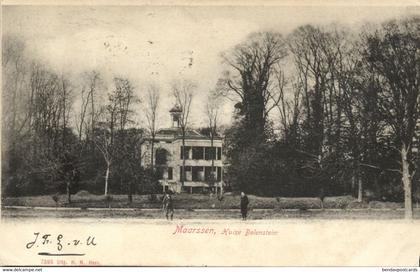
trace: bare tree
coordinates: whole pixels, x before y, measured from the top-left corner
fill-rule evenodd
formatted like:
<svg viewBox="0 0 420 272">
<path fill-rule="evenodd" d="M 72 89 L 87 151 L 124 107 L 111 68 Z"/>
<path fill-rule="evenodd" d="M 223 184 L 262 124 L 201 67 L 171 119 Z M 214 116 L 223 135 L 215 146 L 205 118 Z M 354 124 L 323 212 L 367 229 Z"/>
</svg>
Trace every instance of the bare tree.
<svg viewBox="0 0 420 272">
<path fill-rule="evenodd" d="M 70 84 L 70 82 L 63 74 L 60 79 L 61 87 L 61 100 L 62 106 L 61 104 L 62 120 L 62 153 L 66 154 L 70 153 L 71 148 L 67 140 L 67 135 L 69 131 L 69 116 L 72 109 L 72 93 L 73 89 Z M 66 184 L 66 191 L 69 204 L 71 201 L 71 191 L 72 183 L 74 176 L 75 169 L 74 168 L 74 163 L 70 157 L 65 155 L 63 158 L 64 168 L 63 166 L 64 171 L 64 175 Z"/>
<path fill-rule="evenodd" d="M 101 153 L 106 163 L 105 184 L 104 194 L 107 195 L 111 168 L 118 167 L 120 174 L 120 189 L 123 190 L 125 172 L 131 170 L 126 167 L 125 163 L 129 155 L 126 149 L 126 136 L 128 125 L 133 122 L 131 115 L 133 114 L 132 105 L 138 101 L 133 92 L 134 88 L 128 79 L 120 78 L 115 78 L 114 81 L 115 87 L 112 93 L 108 94 L 108 103 L 101 110 L 101 118 L 102 120 L 99 127 L 95 127 L 94 138 L 95 144 Z M 128 191 L 129 201 L 132 201 L 132 187 L 131 180 L 128 180 Z"/>
<path fill-rule="evenodd" d="M 363 201 L 363 181 L 361 177 L 361 158 L 363 157 L 361 145 L 362 141 L 362 134 L 366 126 L 362 125 L 363 115 L 363 108 L 365 104 L 364 98 L 369 95 L 364 89 L 364 83 L 366 79 L 364 68 L 358 49 L 362 46 L 358 40 L 349 32 L 345 29 L 336 25 L 332 25 L 325 36 L 324 42 L 320 44 L 324 62 L 328 68 L 325 100 L 327 105 L 324 110 L 328 126 L 327 133 L 327 137 L 331 139 L 329 145 L 333 144 L 336 148 L 336 152 L 342 152 L 350 154 L 352 178 L 352 191 L 357 186 L 357 194 L 358 202 Z"/>
<path fill-rule="evenodd" d="M 96 115 L 95 106 L 95 97 L 97 85 L 98 80 L 100 79 L 99 74 L 98 72 L 94 71 L 91 74 L 89 90 L 90 96 L 90 106 L 91 104 L 90 113 L 90 117 L 91 133 L 93 133 L 95 126 L 95 119 Z"/>
<path fill-rule="evenodd" d="M 93 142 L 102 155 L 106 165 L 105 176 L 104 193 L 105 197 L 108 193 L 109 181 L 110 176 L 111 168 L 114 162 L 115 150 L 115 128 L 118 117 L 118 101 L 113 94 L 109 94 L 109 98 L 108 104 L 102 107 L 99 112 L 100 120 L 99 125 L 95 125 L 95 127 L 92 135 L 93 139 Z"/>
<path fill-rule="evenodd" d="M 83 129 L 86 125 L 86 116 L 89 102 L 89 98 L 90 92 L 88 92 L 87 93 L 85 85 L 81 87 L 80 98 L 81 99 L 80 106 L 80 112 L 79 112 L 77 117 L 76 118 L 78 122 L 77 125 L 77 133 L 79 141 L 80 142 L 81 142 L 83 133 Z"/>
<path fill-rule="evenodd" d="M 98 112 L 97 108 L 99 108 L 97 98 L 101 90 L 105 89 L 100 73 L 96 71 L 91 71 L 82 75 L 83 81 L 81 87 L 80 100 L 81 98 L 78 120 L 77 129 L 79 140 L 79 142 L 82 138 L 83 132 L 84 129 L 87 137 L 92 133 L 95 127 L 98 116 Z"/>
<path fill-rule="evenodd" d="M 104 192 L 105 197 L 108 193 L 108 186 L 111 167 L 111 166 L 113 162 L 113 147 L 111 143 L 111 134 L 109 130 L 105 128 L 103 128 L 100 130 L 98 129 L 93 141 L 98 149 L 101 153 L 106 164 Z"/>
<path fill-rule="evenodd" d="M 185 163 L 186 159 L 185 152 L 185 140 L 187 131 L 189 124 L 190 110 L 194 92 L 196 85 L 190 81 L 184 80 L 179 82 L 175 82 L 172 86 L 173 95 L 175 99 L 176 105 L 180 108 L 181 112 L 180 116 L 179 123 L 181 130 L 183 159 L 183 163 L 181 176 L 181 180 L 182 186 L 184 186 L 185 178 Z"/>
<path fill-rule="evenodd" d="M 221 100 L 219 95 L 215 92 L 211 92 L 208 96 L 206 107 L 207 122 L 210 134 L 211 148 L 211 167 L 210 186 L 212 186 L 216 180 L 216 170 L 214 164 L 216 157 L 217 152 L 214 146 L 214 140 L 217 135 L 218 126 L 219 120 L 219 112 L 221 104 Z M 220 182 L 220 195 L 224 194 L 223 193 L 223 186 Z"/>
<path fill-rule="evenodd" d="M 404 189 L 405 209 L 405 219 L 412 219 L 413 215 L 412 200 L 412 178 L 414 174 L 411 170 L 410 163 L 412 156 L 412 144 L 414 136 L 416 124 L 420 113 L 420 47 L 418 42 L 420 38 L 420 34 L 418 26 L 420 22 L 419 16 L 401 21 L 392 21 L 385 23 L 379 31 L 367 36 L 367 49 L 364 53 L 365 60 L 369 63 L 379 76 L 382 88 L 380 103 L 381 103 L 382 113 L 394 136 L 396 145 L 399 150 L 401 158 L 400 160 L 401 168 L 400 172 Z"/>
<path fill-rule="evenodd" d="M 310 127 L 309 134 L 310 144 L 310 151 L 317 157 L 320 164 L 323 158 L 323 147 L 325 135 L 324 119 L 326 114 L 324 110 L 326 85 L 328 80 L 328 65 L 325 60 L 322 48 L 328 46 L 323 44 L 326 40 L 326 34 L 321 29 L 308 25 L 299 27 L 299 28 L 293 32 L 289 38 L 289 47 L 292 52 L 299 80 L 301 81 L 300 85 L 303 90 L 304 103 L 307 122 Z"/>
<path fill-rule="evenodd" d="M 275 85 L 277 83 L 274 74 L 275 69 L 278 69 L 280 62 L 287 54 L 286 46 L 280 34 L 272 32 L 252 33 L 246 41 L 238 45 L 234 49 L 223 56 L 224 62 L 229 66 L 231 70 L 226 71 L 224 76 L 219 82 L 219 88 L 223 94 L 228 95 L 231 93 L 235 94 L 240 100 L 238 106 L 245 119 L 245 124 L 249 127 L 249 131 L 255 131 L 255 140 L 264 138 L 265 125 L 269 114 L 280 102 L 280 96 Z"/>
<path fill-rule="evenodd" d="M 286 89 L 289 84 L 285 78 L 284 72 L 280 70 L 276 70 L 275 77 L 277 81 L 277 85 L 279 98 L 279 103 L 276 104 L 280 117 L 280 123 L 282 127 L 283 136 L 286 143 L 291 143 L 291 141 L 295 141 L 297 136 L 297 131 L 299 124 L 300 113 L 301 99 L 301 88 L 295 83 L 292 89 Z"/>
<path fill-rule="evenodd" d="M 118 123 L 117 133 L 118 139 L 117 137 L 118 142 L 116 144 L 116 150 L 118 158 L 118 167 L 120 174 L 119 176 L 120 180 L 120 190 L 123 191 L 124 184 L 128 182 L 127 191 L 128 196 L 130 203 L 132 200 L 132 193 L 131 178 L 128 178 L 130 170 L 124 166 L 124 162 L 129 159 L 129 152 L 125 150 L 126 143 L 127 139 L 127 130 L 129 125 L 133 123 L 132 116 L 134 113 L 132 106 L 140 100 L 134 95 L 134 87 L 128 79 L 124 78 L 115 78 L 114 80 L 115 84 L 114 99 L 117 109 L 116 113 L 118 117 L 117 119 Z"/>
<path fill-rule="evenodd" d="M 146 105 L 146 116 L 148 129 L 151 137 L 151 168 L 153 172 L 154 166 L 154 146 L 157 128 L 158 126 L 157 122 L 158 120 L 158 112 L 160 97 L 160 92 L 159 88 L 155 85 L 150 85 L 147 92 Z"/>
<path fill-rule="evenodd" d="M 134 123 L 130 116 L 133 114 L 132 105 L 135 103 L 139 102 L 139 100 L 134 94 L 134 88 L 129 80 L 124 78 L 114 78 L 115 86 L 114 98 L 112 98 L 116 100 L 116 106 L 117 104 L 119 118 L 118 119 L 118 127 L 120 131 L 124 131 L 130 123 Z"/>
<path fill-rule="evenodd" d="M 301 89 L 303 114 L 302 126 L 303 130 L 302 137 L 303 147 L 309 156 L 305 167 L 312 174 L 310 178 L 314 178 L 319 182 L 320 194 L 324 195 L 328 185 L 327 180 L 342 180 L 348 170 L 340 165 L 347 165 L 346 156 L 348 145 L 344 145 L 344 132 L 346 123 L 345 116 L 353 109 L 351 103 L 349 108 L 343 107 L 344 99 L 344 93 L 356 85 L 349 85 L 348 81 L 354 78 L 353 67 L 347 63 L 350 59 L 347 52 L 351 46 L 348 36 L 351 36 L 344 29 L 336 25 L 332 25 L 328 27 L 321 27 L 309 25 L 298 27 L 289 37 L 288 42 L 296 69 L 297 81 L 296 87 Z M 339 171 L 333 170 L 338 168 L 336 164 L 340 164 Z M 356 169 L 358 169 L 358 164 L 354 162 Z"/>
<path fill-rule="evenodd" d="M 16 144 L 24 134 L 25 129 L 29 128 L 29 111 L 27 106 L 30 102 L 28 98 L 27 87 L 29 70 L 29 66 L 25 58 L 24 49 L 25 51 L 25 45 L 23 41 L 16 37 L 8 35 L 3 37 L 2 56 L 2 83 L 3 87 L 2 92 L 2 132 L 3 138 L 2 143 L 2 152 L 6 153 L 10 151 L 10 155 L 14 156 L 16 149 Z M 7 150 L 9 146 L 11 150 Z M 6 144 L 10 142 L 10 145 Z"/>
</svg>

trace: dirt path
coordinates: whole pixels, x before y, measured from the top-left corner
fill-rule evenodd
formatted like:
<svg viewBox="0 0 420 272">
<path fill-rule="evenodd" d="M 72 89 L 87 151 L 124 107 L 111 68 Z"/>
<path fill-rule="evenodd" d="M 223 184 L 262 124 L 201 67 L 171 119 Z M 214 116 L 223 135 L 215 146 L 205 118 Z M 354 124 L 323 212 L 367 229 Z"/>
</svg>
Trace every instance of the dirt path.
<svg viewBox="0 0 420 272">
<path fill-rule="evenodd" d="M 14 208 L 3 208 L 1 214 L 3 219 L 26 219 L 35 218 L 39 219 L 46 218 L 69 218 L 76 219 L 87 218 L 106 220 L 111 219 L 115 220 L 122 219 L 164 219 L 164 215 L 162 211 L 157 209 L 142 210 L 130 209 L 91 209 L 87 210 L 73 209 L 34 209 L 22 208 L 18 209 Z M 364 209 L 342 210 L 337 209 L 319 210 L 276 210 L 263 209 L 259 210 L 254 210 L 249 212 L 249 219 L 254 221 L 263 220 L 307 219 L 334 220 L 344 219 L 349 220 L 358 219 L 362 220 L 367 219 L 383 220 L 392 219 L 403 219 L 404 214 L 404 210 L 376 209 Z M 183 210 L 175 210 L 174 220 L 180 220 L 190 219 L 197 220 L 240 220 L 240 210 L 231 209 L 229 210 L 197 210 L 193 211 Z M 416 220 L 420 219 L 420 209 L 416 209 L 413 216 Z"/>
</svg>

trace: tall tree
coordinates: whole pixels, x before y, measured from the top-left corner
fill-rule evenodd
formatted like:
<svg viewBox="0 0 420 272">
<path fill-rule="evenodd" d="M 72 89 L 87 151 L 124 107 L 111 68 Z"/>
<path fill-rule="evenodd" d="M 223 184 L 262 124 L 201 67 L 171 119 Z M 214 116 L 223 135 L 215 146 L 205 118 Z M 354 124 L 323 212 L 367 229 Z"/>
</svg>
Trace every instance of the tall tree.
<svg viewBox="0 0 420 272">
<path fill-rule="evenodd" d="M 158 124 L 157 122 L 158 120 L 158 113 L 160 97 L 160 92 L 159 88 L 155 85 L 150 85 L 147 92 L 146 105 L 146 115 L 148 130 L 151 137 L 151 168 L 153 172 L 154 166 L 154 146 Z"/>
<path fill-rule="evenodd" d="M 308 127 L 309 134 L 308 151 L 317 157 L 320 165 L 322 158 L 325 135 L 324 118 L 325 118 L 324 105 L 326 100 L 324 96 L 326 90 L 327 76 L 328 71 L 323 52 L 323 43 L 326 39 L 326 34 L 322 32 L 319 28 L 309 25 L 300 27 L 293 32 L 289 38 L 289 46 L 292 53 L 297 71 L 298 77 L 301 82 L 300 86 L 303 88 L 304 102 L 306 117 L 306 123 Z"/>
<path fill-rule="evenodd" d="M 133 186 L 131 185 L 132 181 L 132 169 L 129 169 L 126 162 L 130 159 L 133 152 L 129 152 L 126 148 L 127 141 L 135 140 L 133 143 L 137 144 L 139 137 L 132 137 L 132 135 L 127 135 L 129 125 L 133 124 L 134 122 L 133 118 L 134 114 L 133 106 L 140 101 L 134 93 L 134 87 L 128 79 L 122 78 L 115 78 L 115 89 L 113 98 L 115 101 L 117 106 L 118 124 L 116 136 L 116 155 L 118 159 L 117 167 L 119 171 L 120 191 L 123 192 L 125 187 L 127 190 L 127 195 L 130 202 L 132 201 L 132 194 Z"/>
<path fill-rule="evenodd" d="M 287 92 L 286 88 L 287 84 L 284 72 L 278 70 L 275 75 L 278 82 L 279 99 L 279 103 L 277 104 L 277 108 L 279 112 L 279 116 L 282 135 L 284 142 L 292 145 L 296 147 L 298 141 L 298 129 L 301 115 L 300 110 L 301 102 L 302 98 L 301 92 L 301 88 L 295 83 L 291 91 L 291 94 Z"/>
<path fill-rule="evenodd" d="M 60 77 L 61 89 L 60 96 L 61 94 L 62 122 L 62 137 L 62 145 L 61 150 L 63 154 L 71 154 L 71 146 L 69 142 L 69 126 L 69 116 L 71 111 L 72 103 L 71 96 L 73 90 L 68 79 L 63 75 Z M 63 165 L 64 178 L 66 183 L 66 191 L 69 204 L 71 201 L 71 189 L 75 171 L 74 166 L 74 161 L 70 155 L 66 155 L 62 157 Z"/>
<path fill-rule="evenodd" d="M 110 131 L 107 127 L 98 128 L 94 131 L 93 137 L 94 137 L 93 141 L 96 146 L 101 153 L 106 165 L 105 175 L 104 192 L 104 196 L 108 195 L 109 181 L 111 166 L 113 162 L 114 157 L 113 156 L 114 151 L 113 149 L 114 147 L 112 143 L 111 138 L 113 137 Z M 103 113 L 105 113 L 104 110 Z"/>
<path fill-rule="evenodd" d="M 181 129 L 183 160 L 182 170 L 181 177 L 181 183 L 183 187 L 186 178 L 185 173 L 185 164 L 186 160 L 185 151 L 185 140 L 187 131 L 189 124 L 190 110 L 196 86 L 193 82 L 186 80 L 181 81 L 173 83 L 172 87 L 173 97 L 174 95 L 176 105 L 179 107 L 181 111 L 179 120 L 179 124 Z"/>
<path fill-rule="evenodd" d="M 108 103 L 101 109 L 102 121 L 100 127 L 96 128 L 95 143 L 101 153 L 106 164 L 104 196 L 108 194 L 109 179 L 112 166 L 117 162 L 122 163 L 127 155 L 123 152 L 121 147 L 125 142 L 126 130 L 127 126 L 131 121 L 130 116 L 133 112 L 131 106 L 137 101 L 135 96 L 133 93 L 133 87 L 128 79 L 121 78 L 115 78 L 114 83 L 115 87 L 112 93 L 108 94 Z M 120 190 L 122 190 L 123 184 L 122 175 L 120 175 Z M 118 160 L 115 159 L 118 155 Z M 121 171 L 127 169 L 120 169 Z"/>
<path fill-rule="evenodd" d="M 81 76 L 82 80 L 80 96 L 79 95 L 80 103 L 80 108 L 78 113 L 77 122 L 77 129 L 79 140 L 80 142 L 84 133 L 88 141 L 90 134 L 94 130 L 98 118 L 98 114 L 100 107 L 98 99 L 100 92 L 106 91 L 103 80 L 99 72 L 94 70 L 92 71 L 83 73 Z"/>
<path fill-rule="evenodd" d="M 287 54 L 287 49 L 281 35 L 273 32 L 264 32 L 262 33 L 254 33 L 249 36 L 246 41 L 238 45 L 231 51 L 222 56 L 224 61 L 229 68 L 219 82 L 219 88 L 225 95 L 234 94 L 240 101 L 236 107 L 240 109 L 239 113 L 244 117 L 244 124 L 249 132 L 253 132 L 251 136 L 251 142 L 262 142 L 266 139 L 265 130 L 269 114 L 278 104 L 280 100 L 280 96 L 278 92 L 278 88 L 275 88 L 276 80 L 274 76 L 275 69 L 279 67 L 280 62 L 284 59 Z"/>
<path fill-rule="evenodd" d="M 219 116 L 219 112 L 221 104 L 221 100 L 219 95 L 215 92 L 211 92 L 208 96 L 207 102 L 206 109 L 207 122 L 210 135 L 211 147 L 211 167 L 210 182 L 210 186 L 213 186 L 216 179 L 216 170 L 214 164 L 215 158 L 216 160 L 217 151 L 214 147 L 214 140 L 217 135 Z M 221 181 L 220 186 L 220 195 L 224 194 L 223 193 L 223 186 Z"/>
<path fill-rule="evenodd" d="M 25 44 L 20 38 L 13 36 L 7 35 L 3 37 L 2 52 L 2 141 L 2 158 L 9 158 L 2 163 L 3 170 L 10 170 L 13 172 L 17 166 L 15 163 L 18 156 L 17 144 L 27 130 L 29 122 L 29 113 L 28 106 L 29 102 L 27 90 L 27 82 L 29 66 L 25 56 Z"/>
<path fill-rule="evenodd" d="M 293 60 L 298 82 L 295 86 L 299 88 L 303 98 L 302 108 L 303 121 L 301 126 L 302 130 L 303 150 L 299 151 L 303 154 L 307 154 L 307 159 L 304 167 L 308 173 L 307 178 L 315 180 L 321 195 L 328 189 L 344 179 L 348 171 L 345 156 L 347 147 L 344 143 L 343 131 L 346 123 L 343 108 L 343 94 L 345 86 L 344 82 L 348 77 L 342 65 L 348 61 L 346 54 L 349 46 L 348 33 L 336 25 L 325 27 L 306 25 L 298 28 L 290 35 L 288 41 Z M 341 182 L 340 187 L 346 187 L 346 182 Z"/>
<path fill-rule="evenodd" d="M 405 207 L 405 218 L 410 219 L 413 217 L 412 201 L 412 178 L 413 174 L 411 169 L 412 149 L 412 145 L 416 124 L 419 117 L 420 109 L 420 31 L 419 27 L 420 21 L 419 16 L 414 18 L 398 21 L 391 21 L 382 25 L 382 28 L 367 36 L 366 42 L 367 47 L 364 53 L 365 59 L 378 75 L 382 89 L 380 96 L 380 106 L 384 117 L 392 132 L 395 144 L 400 153 L 401 173 L 404 191 Z"/>
</svg>

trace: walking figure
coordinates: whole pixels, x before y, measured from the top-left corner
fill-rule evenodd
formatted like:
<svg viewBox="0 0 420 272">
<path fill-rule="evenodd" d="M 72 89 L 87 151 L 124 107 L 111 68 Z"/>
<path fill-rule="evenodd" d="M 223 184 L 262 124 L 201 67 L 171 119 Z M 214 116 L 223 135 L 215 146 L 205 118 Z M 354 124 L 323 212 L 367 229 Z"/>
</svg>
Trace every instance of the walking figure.
<svg viewBox="0 0 420 272">
<path fill-rule="evenodd" d="M 169 212 L 170 214 L 170 219 L 173 220 L 174 209 L 173 205 L 173 201 L 172 196 L 168 193 L 166 193 L 163 199 L 163 208 L 164 210 L 166 215 L 166 219 L 169 220 Z"/>
<path fill-rule="evenodd" d="M 247 195 L 243 192 L 241 192 L 241 200 L 240 204 L 242 217 L 242 220 L 246 220 L 247 216 L 248 207 L 249 201 Z"/>
</svg>

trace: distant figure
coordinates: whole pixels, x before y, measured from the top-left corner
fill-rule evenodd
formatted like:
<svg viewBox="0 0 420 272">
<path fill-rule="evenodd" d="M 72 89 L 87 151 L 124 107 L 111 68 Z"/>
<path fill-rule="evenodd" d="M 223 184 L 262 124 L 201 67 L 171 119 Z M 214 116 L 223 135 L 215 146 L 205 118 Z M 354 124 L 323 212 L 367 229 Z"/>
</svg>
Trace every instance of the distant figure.
<svg viewBox="0 0 420 272">
<path fill-rule="evenodd" d="M 240 204 L 241 208 L 242 220 L 246 220 L 247 216 L 248 207 L 249 201 L 247 195 L 243 192 L 241 192 L 241 200 Z"/>
<path fill-rule="evenodd" d="M 173 205 L 173 201 L 172 196 L 168 193 L 166 193 L 163 199 L 163 208 L 166 214 L 166 219 L 169 220 L 169 214 L 170 212 L 170 217 L 172 221 L 173 219 L 174 209 Z"/>
</svg>

